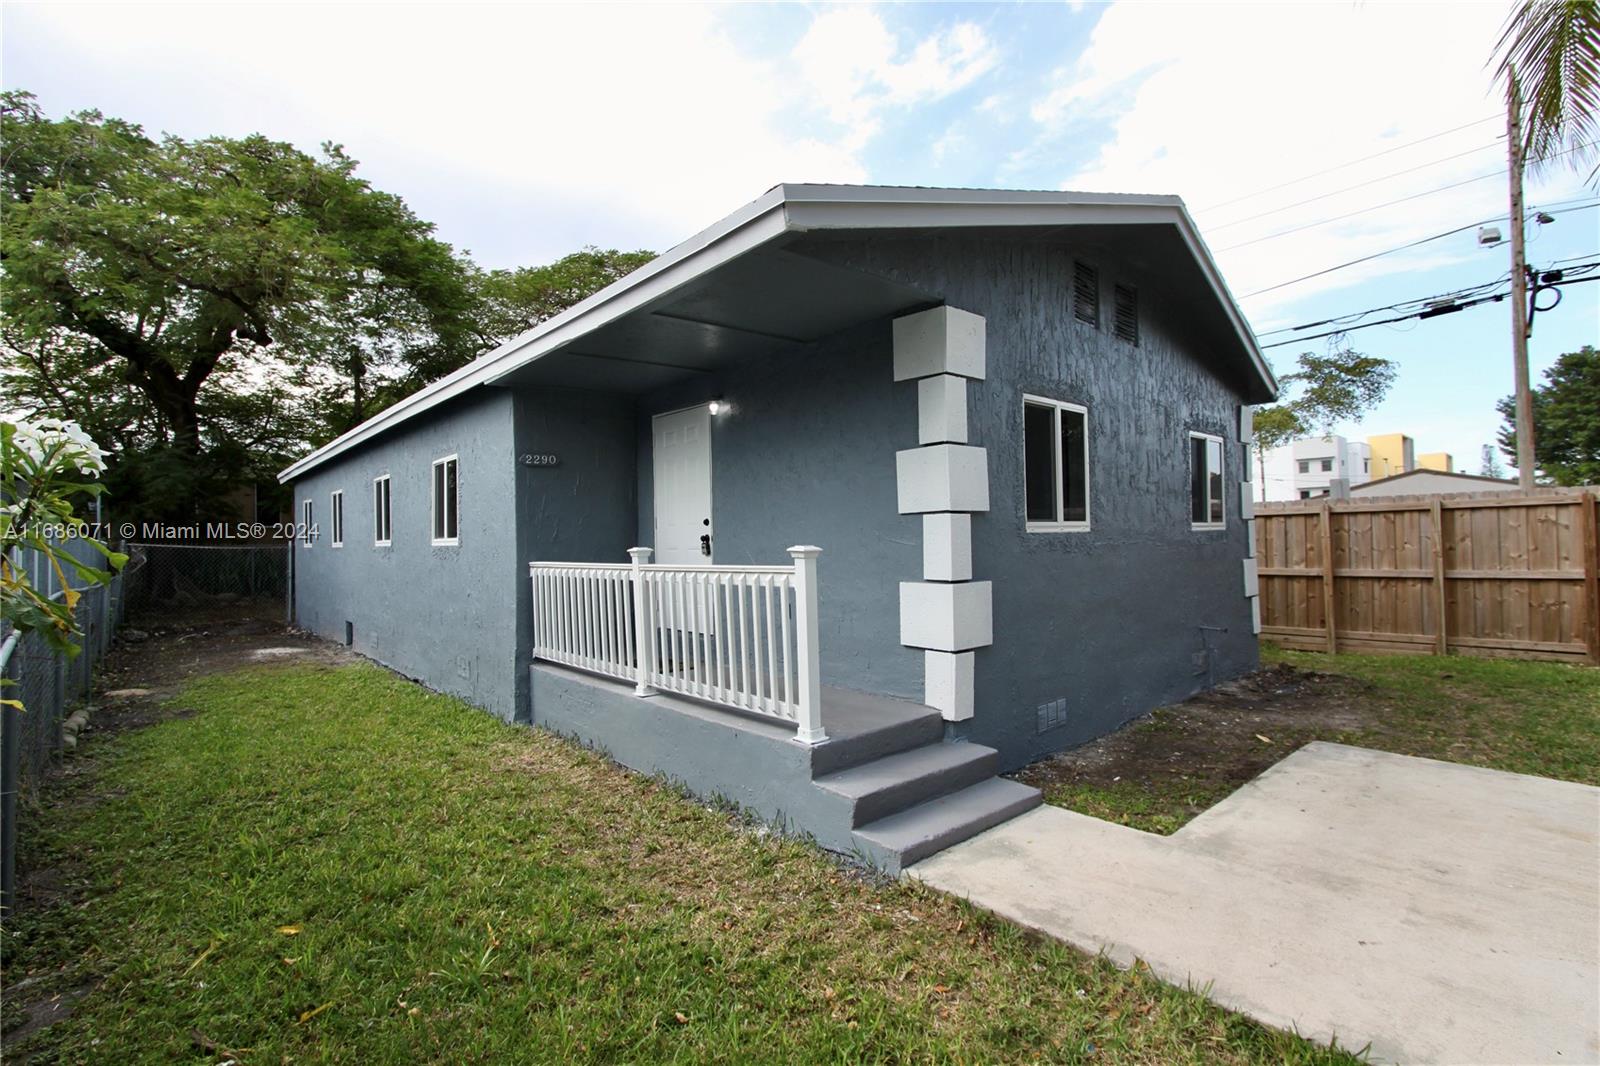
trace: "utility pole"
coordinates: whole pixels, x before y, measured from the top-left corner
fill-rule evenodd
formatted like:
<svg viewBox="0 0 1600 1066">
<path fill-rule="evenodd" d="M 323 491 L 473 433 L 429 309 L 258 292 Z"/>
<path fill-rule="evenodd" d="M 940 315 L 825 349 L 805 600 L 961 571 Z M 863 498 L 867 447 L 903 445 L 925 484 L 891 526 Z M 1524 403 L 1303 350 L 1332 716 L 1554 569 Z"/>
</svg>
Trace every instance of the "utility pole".
<svg viewBox="0 0 1600 1066">
<path fill-rule="evenodd" d="M 1521 491 L 1528 492 L 1534 488 L 1534 434 L 1529 373 L 1528 341 L 1530 332 L 1527 299 L 1527 272 L 1524 233 L 1523 179 L 1524 153 L 1520 112 L 1522 103 L 1520 87 L 1515 67 L 1508 69 L 1508 94 L 1507 131 L 1509 162 L 1510 199 L 1511 288 L 1516 424 L 1516 461 Z"/>
</svg>

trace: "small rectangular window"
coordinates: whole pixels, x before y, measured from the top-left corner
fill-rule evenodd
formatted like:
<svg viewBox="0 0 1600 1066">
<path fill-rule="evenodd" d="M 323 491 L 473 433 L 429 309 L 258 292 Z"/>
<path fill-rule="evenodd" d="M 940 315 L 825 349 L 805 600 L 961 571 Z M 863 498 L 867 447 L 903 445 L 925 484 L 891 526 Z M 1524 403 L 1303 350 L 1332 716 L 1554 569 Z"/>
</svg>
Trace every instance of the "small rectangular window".
<svg viewBox="0 0 1600 1066">
<path fill-rule="evenodd" d="M 1134 288 L 1118 284 L 1114 288 L 1114 336 L 1137 347 L 1139 340 L 1137 293 Z"/>
<path fill-rule="evenodd" d="M 1310 460 L 1298 460 L 1298 470 L 1302 475 L 1310 472 Z"/>
<path fill-rule="evenodd" d="M 1024 397 L 1024 442 L 1025 520 L 1029 531 L 1080 531 L 1089 529 L 1088 436 L 1086 407 L 1037 397 Z"/>
<path fill-rule="evenodd" d="M 1197 433 L 1189 433 L 1190 455 L 1191 523 L 1194 528 L 1223 528 L 1225 524 L 1223 441 L 1218 437 Z"/>
<path fill-rule="evenodd" d="M 301 536 L 302 544 L 306 547 L 310 547 L 313 542 L 313 502 L 308 499 L 302 502 L 302 521 Z"/>
<path fill-rule="evenodd" d="M 386 546 L 392 544 L 391 484 L 389 475 L 384 475 L 374 479 L 373 488 L 374 546 Z"/>
<path fill-rule="evenodd" d="M 1333 469 L 1333 460 L 1330 458 L 1325 458 L 1321 460 L 1320 468 L 1322 472 L 1331 472 Z"/>
<path fill-rule="evenodd" d="M 343 491 L 333 491 L 330 498 L 331 540 L 331 546 L 336 548 L 342 547 L 344 542 L 343 517 Z"/>
<path fill-rule="evenodd" d="M 1076 319 L 1095 328 L 1099 328 L 1099 277 L 1097 268 L 1082 262 L 1074 262 L 1073 313 Z"/>
<path fill-rule="evenodd" d="M 434 461 L 432 471 L 432 542 L 436 545 L 453 545 L 459 543 L 459 522 L 458 459 L 453 455 Z"/>
</svg>

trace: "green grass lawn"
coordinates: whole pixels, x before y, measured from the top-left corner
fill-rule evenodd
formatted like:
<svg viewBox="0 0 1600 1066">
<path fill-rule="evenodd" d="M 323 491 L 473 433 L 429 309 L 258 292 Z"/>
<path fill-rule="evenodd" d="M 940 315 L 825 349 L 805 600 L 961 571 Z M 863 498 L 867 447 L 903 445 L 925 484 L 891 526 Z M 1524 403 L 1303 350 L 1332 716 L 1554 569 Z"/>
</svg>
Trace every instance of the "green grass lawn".
<svg viewBox="0 0 1600 1066">
<path fill-rule="evenodd" d="M 534 1061 L 1279 1063 L 1351 1061 L 1217 1008 L 1201 997 L 1044 941 L 923 888 L 862 877 L 804 844 L 775 838 L 547 734 L 513 726 L 367 665 L 266 667 L 195 681 L 178 702 L 196 713 L 89 746 L 91 765 L 28 826 L 31 861 L 71 888 L 59 901 L 25 911 L 4 930 L 4 979 L 8 988 L 7 1025 L 18 1024 L 30 1000 L 82 991 L 69 1016 L 8 1050 L 39 1061 L 444 1063 Z"/>
<path fill-rule="evenodd" d="M 1048 802 L 1155 833 L 1171 833 L 1306 742 L 1323 740 L 1522 773 L 1600 785 L 1600 669 L 1556 663 L 1465 657 L 1332 655 L 1286 651 L 1264 645 L 1262 665 L 1291 667 L 1334 677 L 1312 677 L 1279 696 L 1233 700 L 1208 697 L 1159 711 L 1098 744 L 1102 756 L 1089 761 L 1072 754 L 1043 762 L 1017 776 L 1043 789 Z"/>
</svg>

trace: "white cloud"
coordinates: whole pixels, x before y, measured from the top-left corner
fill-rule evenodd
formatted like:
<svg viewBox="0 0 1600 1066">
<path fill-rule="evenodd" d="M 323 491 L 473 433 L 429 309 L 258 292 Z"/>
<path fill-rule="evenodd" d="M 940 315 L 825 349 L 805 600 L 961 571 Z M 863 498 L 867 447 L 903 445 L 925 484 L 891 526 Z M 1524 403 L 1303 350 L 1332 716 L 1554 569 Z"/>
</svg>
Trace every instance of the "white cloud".
<svg viewBox="0 0 1600 1066">
<path fill-rule="evenodd" d="M 994 50 L 979 28 L 962 22 L 917 39 L 896 37 L 874 10 L 829 8 L 818 15 L 790 54 L 755 55 L 729 35 L 724 10 L 680 5 L 125 5 L 7 6 L 6 83 L 33 88 L 51 113 L 91 106 L 185 136 L 261 132 L 311 148 L 327 138 L 345 143 L 373 183 L 401 194 L 448 238 L 496 265 L 539 261 L 590 241 L 663 248 L 782 181 L 862 182 L 869 178 L 861 155 L 884 110 L 932 101 L 971 83 L 994 62 Z"/>
<path fill-rule="evenodd" d="M 810 103 L 847 130 L 842 143 L 855 149 L 864 145 L 880 130 L 882 112 L 891 107 L 907 107 L 940 99 L 968 86 L 995 66 L 997 51 L 981 28 L 969 22 L 956 23 L 912 45 L 908 54 L 877 12 L 866 8 L 831 9 L 816 18 L 792 54 Z"/>
<path fill-rule="evenodd" d="M 1048 165 L 1049 156 L 1081 143 L 1085 131 L 1109 120 L 1111 134 L 1094 159 L 1063 176 L 1063 188 L 1178 193 L 1192 206 L 1235 291 L 1243 293 L 1501 212 L 1505 205 L 1504 181 L 1492 178 L 1301 233 L 1248 244 L 1259 237 L 1503 169 L 1503 151 L 1493 146 L 1501 127 L 1493 121 L 1226 207 L 1206 208 L 1498 113 L 1500 106 L 1485 65 L 1505 11 L 1499 4 L 1453 5 L 1447 18 L 1433 5 L 1192 5 L 1117 3 L 1106 9 L 1076 65 L 1061 69 L 1030 109 L 1040 135 L 1011 160 L 1014 167 Z M 1245 308 L 1261 328 L 1277 324 L 1287 305 L 1318 291 L 1431 262 L 1477 255 L 1469 232 L 1457 242 L 1423 247 L 1418 257 L 1395 256 L 1249 301 Z M 1342 193 L 1336 190 L 1461 153 L 1471 153 L 1401 178 Z M 1533 195 L 1572 195 L 1578 181 L 1559 175 Z M 1328 197 L 1247 222 L 1247 217 L 1330 193 Z"/>
</svg>

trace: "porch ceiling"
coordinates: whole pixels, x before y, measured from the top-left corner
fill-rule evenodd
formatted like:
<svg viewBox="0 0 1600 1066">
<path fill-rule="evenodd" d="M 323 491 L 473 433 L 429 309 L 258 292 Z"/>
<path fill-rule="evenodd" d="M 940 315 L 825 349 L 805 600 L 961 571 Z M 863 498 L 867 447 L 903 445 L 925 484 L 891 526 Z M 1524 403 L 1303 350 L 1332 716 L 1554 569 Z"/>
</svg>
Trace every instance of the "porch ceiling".
<svg viewBox="0 0 1600 1066">
<path fill-rule="evenodd" d="M 641 393 L 741 361 L 766 358 L 857 325 L 939 304 L 939 295 L 868 273 L 832 265 L 772 245 L 748 254 L 697 279 L 694 283 L 534 360 L 496 382 L 509 385 L 537 385 Z"/>
</svg>

